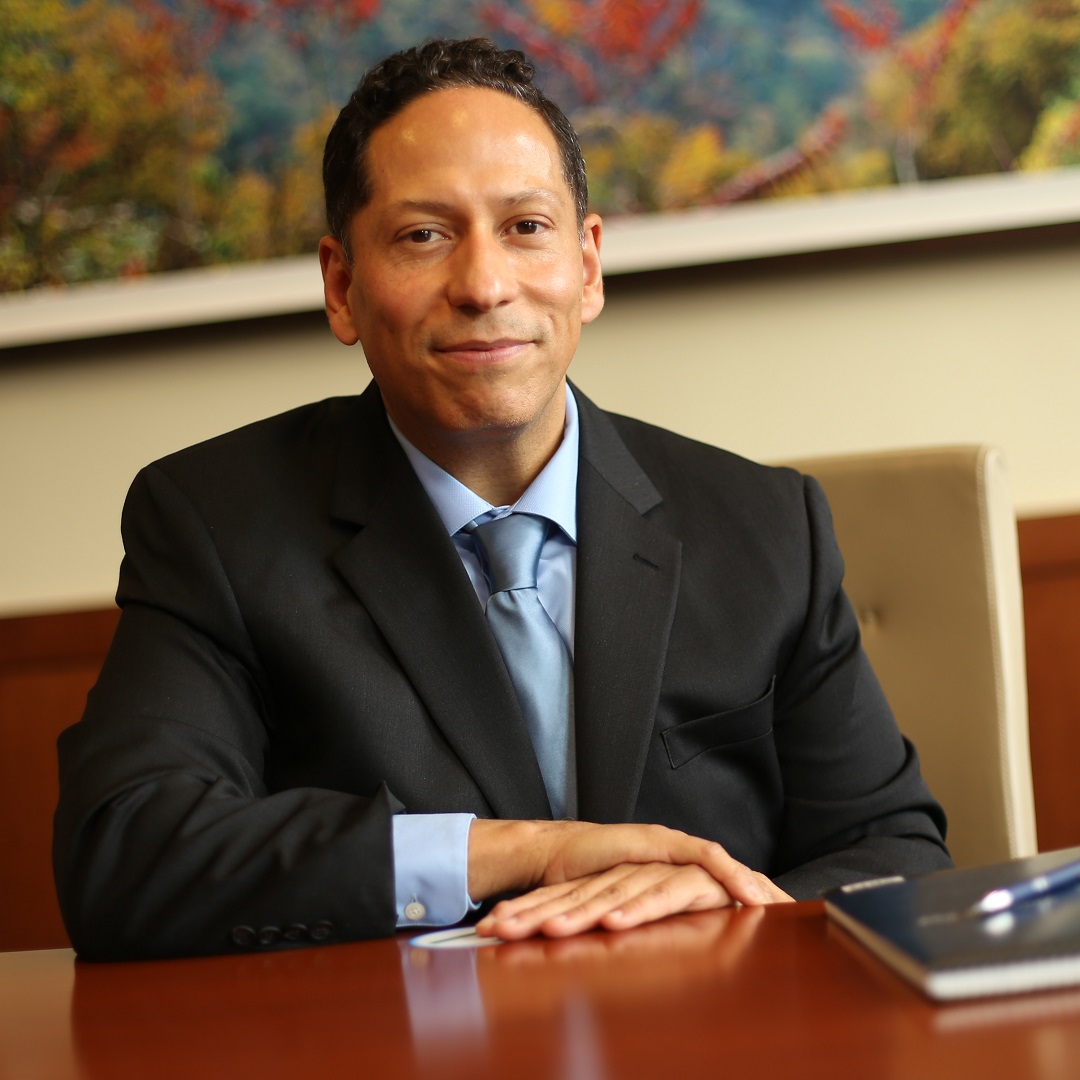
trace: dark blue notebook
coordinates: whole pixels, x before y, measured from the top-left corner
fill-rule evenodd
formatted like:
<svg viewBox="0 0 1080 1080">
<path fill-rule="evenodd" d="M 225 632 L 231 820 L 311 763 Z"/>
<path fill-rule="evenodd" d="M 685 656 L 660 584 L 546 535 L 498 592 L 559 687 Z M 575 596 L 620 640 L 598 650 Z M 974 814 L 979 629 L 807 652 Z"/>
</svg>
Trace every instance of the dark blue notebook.
<svg viewBox="0 0 1080 1080">
<path fill-rule="evenodd" d="M 1014 993 L 1080 984 L 1080 884 L 1019 904 L 1005 911 L 979 917 L 967 913 L 989 891 L 1037 876 L 1080 857 L 1080 848 L 1072 848 L 991 866 L 943 871 L 912 878 L 887 878 L 845 886 L 826 895 L 826 914 L 885 962 L 933 999 L 944 1000 Z"/>
</svg>

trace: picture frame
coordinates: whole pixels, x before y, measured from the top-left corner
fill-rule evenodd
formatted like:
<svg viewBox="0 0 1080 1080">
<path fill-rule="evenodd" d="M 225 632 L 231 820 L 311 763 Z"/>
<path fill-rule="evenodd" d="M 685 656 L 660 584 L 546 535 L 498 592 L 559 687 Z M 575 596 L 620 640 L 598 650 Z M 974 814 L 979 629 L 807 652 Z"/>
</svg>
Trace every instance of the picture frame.
<svg viewBox="0 0 1080 1080">
<path fill-rule="evenodd" d="M 911 190 L 883 189 L 615 219 L 605 225 L 602 254 L 605 276 L 994 232 L 1080 222 L 1080 168 L 1051 172 L 945 180 Z M 318 262 L 313 255 L 153 275 L 129 280 L 0 294 L 0 348 L 320 310 L 323 304 Z"/>
<path fill-rule="evenodd" d="M 820 84 L 844 56 L 846 83 L 815 89 L 820 102 L 801 111 L 788 92 L 763 105 L 761 86 L 724 88 L 729 72 L 746 82 L 746 60 L 734 54 L 712 58 L 703 51 L 742 34 L 724 0 L 680 0 L 660 6 L 639 0 L 576 0 L 576 24 L 560 29 L 549 6 L 520 0 L 473 4 L 457 23 L 530 50 L 584 136 L 592 189 L 615 208 L 605 218 L 602 258 L 607 276 L 1080 222 L 1080 103 L 1048 98 L 1060 130 L 1077 144 L 1062 167 L 1010 167 L 980 175 L 954 175 L 931 155 L 919 165 L 934 178 L 909 176 L 929 125 L 958 119 L 929 105 L 931 89 L 948 102 L 948 61 L 954 52 L 963 67 L 966 30 L 1002 34 L 994 20 L 1021 11 L 1019 0 L 810 0 L 805 4 L 766 2 L 753 8 L 756 30 L 770 27 L 786 40 L 762 56 L 785 59 L 793 49 L 825 51 L 808 68 Z M 129 273 L 105 280 L 0 291 L 0 348 L 319 310 L 323 302 L 315 250 L 308 254 L 224 261 L 219 265 Z M 242 15 L 261 18 L 262 45 L 284 35 L 304 40 L 301 60 L 309 65 L 338 55 L 328 32 L 345 8 L 367 44 L 392 42 L 415 3 L 404 0 L 394 8 L 367 0 L 346 8 L 315 0 L 300 9 L 285 0 L 205 0 L 181 6 L 166 0 L 95 0 L 51 2 L 93 30 L 109 18 L 129 18 L 125 26 L 145 31 L 138 12 L 155 11 L 170 29 L 213 48 L 231 32 L 233 53 L 241 55 Z M 814 171 L 831 154 L 840 127 L 863 142 L 861 160 L 823 178 Z M 317 212 L 317 161 L 310 159 L 304 172 L 308 217 Z M 608 107 L 612 88 L 632 70 L 639 74 L 629 101 Z M 886 124 L 893 142 L 887 155 L 871 130 L 889 108 L 900 111 Z M 633 132 L 644 132 L 645 161 L 632 176 L 621 170 L 620 159 L 642 157 Z M 447 32 L 441 5 L 424 7 L 430 32 Z M 1061 87 L 1080 86 L 1080 58 L 1056 76 Z M 29 196 L 15 206 L 7 228 L 18 218 L 45 211 Z M 770 131 L 762 136 L 747 116 L 768 104 Z M 199 70 L 175 71 L 172 78 L 190 90 L 202 76 Z M 884 71 L 896 85 L 886 93 L 867 89 Z M 877 182 L 849 180 L 866 172 L 865 158 L 876 161 Z M 322 130 L 312 125 L 308 155 L 318 153 Z M 258 175 L 249 170 L 238 177 L 259 193 Z M 1070 38 L 1057 49 L 1061 57 L 1080 53 Z M 882 162 L 890 156 L 892 182 L 881 181 Z M 687 120 L 690 99 L 705 110 Z M 680 156 L 690 164 L 680 173 L 671 166 Z M 721 104 L 733 117 L 716 120 Z M 867 100 L 850 101 L 855 86 Z M 216 23 L 224 11 L 235 24 Z"/>
</svg>

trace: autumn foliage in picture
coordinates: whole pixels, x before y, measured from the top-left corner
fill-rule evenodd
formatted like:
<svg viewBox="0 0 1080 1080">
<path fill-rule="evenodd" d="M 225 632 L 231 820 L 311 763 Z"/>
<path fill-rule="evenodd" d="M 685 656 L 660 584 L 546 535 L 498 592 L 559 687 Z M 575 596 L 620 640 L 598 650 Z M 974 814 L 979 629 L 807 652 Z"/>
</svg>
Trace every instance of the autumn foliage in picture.
<svg viewBox="0 0 1080 1080">
<path fill-rule="evenodd" d="M 1080 166 L 1080 0 L 90 0 L 0 0 L 0 292 L 312 252 L 324 228 L 320 179 L 321 146 L 335 113 L 365 68 L 383 55 L 427 37 L 484 34 L 535 59 L 547 92 L 566 109 L 582 137 L 594 209 L 607 214 L 638 213 L 999 172 Z"/>
</svg>

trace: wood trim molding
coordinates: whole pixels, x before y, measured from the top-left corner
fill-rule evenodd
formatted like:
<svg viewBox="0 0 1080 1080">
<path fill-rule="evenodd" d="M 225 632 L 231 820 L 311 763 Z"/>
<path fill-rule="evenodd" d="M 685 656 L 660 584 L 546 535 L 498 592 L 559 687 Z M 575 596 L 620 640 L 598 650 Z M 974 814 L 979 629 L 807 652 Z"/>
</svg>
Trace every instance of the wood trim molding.
<svg viewBox="0 0 1080 1080">
<path fill-rule="evenodd" d="M 107 651 L 119 619 L 119 608 L 0 618 L 0 669 L 29 665 L 47 665 L 97 657 L 102 660 Z"/>
<path fill-rule="evenodd" d="M 8 888 L 0 891 L 0 949 L 56 947 L 66 942 L 52 888 L 49 855 L 52 810 L 56 797 L 55 735 L 78 718 L 108 649 L 119 618 L 117 608 L 0 618 L 0 851 Z M 1019 521 L 1020 556 L 1024 590 L 1032 760 L 1040 847 L 1044 850 L 1080 844 L 1080 814 L 1075 797 L 1074 762 L 1080 758 L 1080 668 L 1075 659 L 1080 656 L 1080 514 Z"/>
<path fill-rule="evenodd" d="M 0 865 L 4 879 L 0 894 L 0 951 L 62 947 L 68 943 L 54 891 L 50 855 L 53 813 L 58 795 L 56 740 L 61 730 L 80 719 L 88 691 L 98 676 L 120 613 L 115 609 L 0 618 Z"/>
<path fill-rule="evenodd" d="M 1030 742 L 1039 846 L 1044 851 L 1080 844 L 1080 812 L 1075 795 L 1075 762 L 1080 756 L 1080 667 L 1076 661 L 1080 654 L 1080 514 L 1019 521 L 1018 526 L 1025 623 Z"/>
<path fill-rule="evenodd" d="M 1080 573 L 1080 514 L 1019 520 L 1018 525 L 1021 571 L 1024 578 L 1071 571 Z"/>
</svg>

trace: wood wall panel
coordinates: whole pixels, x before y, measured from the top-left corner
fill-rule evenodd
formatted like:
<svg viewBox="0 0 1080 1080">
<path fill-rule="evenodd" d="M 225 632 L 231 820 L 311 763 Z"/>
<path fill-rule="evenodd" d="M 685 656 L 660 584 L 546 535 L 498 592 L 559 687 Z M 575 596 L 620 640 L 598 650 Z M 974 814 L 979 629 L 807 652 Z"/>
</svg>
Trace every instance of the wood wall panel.
<svg viewBox="0 0 1080 1080">
<path fill-rule="evenodd" d="M 0 950 L 59 947 L 67 944 L 53 889 L 50 856 L 52 814 L 57 796 L 55 741 L 60 731 L 78 719 L 115 629 L 118 613 L 112 609 L 0 620 Z M 1080 515 L 1022 521 L 1019 526 L 1025 609 L 1032 757 L 1040 847 L 1044 850 L 1080 844 L 1080 783 L 1076 780 L 1080 751 Z"/>
<path fill-rule="evenodd" d="M 53 887 L 50 851 L 53 813 L 58 793 L 55 741 L 59 731 L 80 719 L 87 692 L 96 678 L 116 625 L 118 612 L 110 610 L 0 620 L 0 951 L 62 947 L 68 945 Z"/>
<path fill-rule="evenodd" d="M 1020 521 L 1019 532 L 1026 629 L 1030 730 L 1039 848 L 1048 850 L 1080 844 L 1080 785 L 1077 768 L 1080 758 L 1080 515 Z"/>
</svg>

